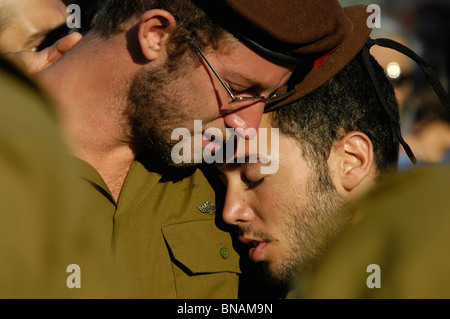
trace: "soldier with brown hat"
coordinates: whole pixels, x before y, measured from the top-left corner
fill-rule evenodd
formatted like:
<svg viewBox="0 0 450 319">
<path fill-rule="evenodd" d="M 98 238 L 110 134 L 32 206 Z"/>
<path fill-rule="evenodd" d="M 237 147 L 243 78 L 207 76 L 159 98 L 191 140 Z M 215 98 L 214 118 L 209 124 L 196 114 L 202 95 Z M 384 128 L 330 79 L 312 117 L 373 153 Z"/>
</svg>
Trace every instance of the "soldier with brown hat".
<svg viewBox="0 0 450 319">
<path fill-rule="evenodd" d="M 153 298 L 234 298 L 238 296 L 238 281 L 241 271 L 231 236 L 214 215 L 215 193 L 204 173 L 196 165 L 196 159 L 186 168 L 174 167 L 170 154 L 175 142 L 170 134 L 176 128 L 186 128 L 194 136 L 189 143 L 193 149 L 197 137 L 205 148 L 212 140 L 204 132 L 207 128 L 214 127 L 223 131 L 227 128 L 239 129 L 258 128 L 263 112 L 290 103 L 318 88 L 351 61 L 367 42 L 370 31 L 366 23 L 368 15 L 364 6 L 342 9 L 337 0 L 294 1 L 290 0 L 245 1 L 161 0 L 110 0 L 96 17 L 92 31 L 71 50 L 54 64 L 36 75 L 55 102 L 60 115 L 64 134 L 74 154 L 78 159 L 86 185 L 96 199 L 97 212 L 104 221 L 103 235 L 110 238 L 119 273 L 129 285 L 124 297 Z M 202 120 L 201 133 L 194 130 L 194 120 Z"/>
</svg>

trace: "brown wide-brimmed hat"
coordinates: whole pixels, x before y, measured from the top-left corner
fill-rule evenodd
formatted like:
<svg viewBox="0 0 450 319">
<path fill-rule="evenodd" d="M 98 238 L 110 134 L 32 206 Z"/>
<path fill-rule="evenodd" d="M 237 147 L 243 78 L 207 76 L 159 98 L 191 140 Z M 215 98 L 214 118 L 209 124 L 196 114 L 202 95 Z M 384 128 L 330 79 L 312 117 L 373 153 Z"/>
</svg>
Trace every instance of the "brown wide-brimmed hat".
<svg viewBox="0 0 450 319">
<path fill-rule="evenodd" d="M 267 111 L 283 106 L 300 98 L 315 90 L 332 78 L 352 60 L 364 46 L 372 30 L 367 25 L 368 18 L 371 13 L 367 11 L 367 6 L 355 6 L 343 8 L 337 0 L 196 0 L 197 4 L 204 10 L 209 17 L 244 43 L 265 58 L 281 64 L 297 65 L 296 71 L 293 77 L 296 92 L 284 100 L 274 105 L 268 104 Z"/>
</svg>

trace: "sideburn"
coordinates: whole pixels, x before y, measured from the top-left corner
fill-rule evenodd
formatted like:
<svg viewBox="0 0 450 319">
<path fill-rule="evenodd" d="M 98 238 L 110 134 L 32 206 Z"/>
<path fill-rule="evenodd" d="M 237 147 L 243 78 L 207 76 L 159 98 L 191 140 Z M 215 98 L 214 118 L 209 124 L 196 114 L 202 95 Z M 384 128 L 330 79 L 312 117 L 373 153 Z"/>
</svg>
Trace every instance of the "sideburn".
<svg viewBox="0 0 450 319">
<path fill-rule="evenodd" d="M 173 164 L 170 156 L 171 150 L 175 143 L 170 139 L 172 130 L 177 123 L 188 117 L 176 96 L 181 94 L 171 89 L 174 81 L 179 77 L 191 71 L 191 67 L 192 63 L 188 63 L 186 56 L 181 56 L 173 59 L 169 59 L 167 63 L 161 67 L 144 68 L 135 75 L 130 86 L 128 97 L 127 106 L 123 114 L 126 119 L 130 129 L 131 134 L 130 139 L 132 147 L 136 154 L 146 153 L 150 152 L 156 155 L 165 163 L 169 165 Z"/>
</svg>

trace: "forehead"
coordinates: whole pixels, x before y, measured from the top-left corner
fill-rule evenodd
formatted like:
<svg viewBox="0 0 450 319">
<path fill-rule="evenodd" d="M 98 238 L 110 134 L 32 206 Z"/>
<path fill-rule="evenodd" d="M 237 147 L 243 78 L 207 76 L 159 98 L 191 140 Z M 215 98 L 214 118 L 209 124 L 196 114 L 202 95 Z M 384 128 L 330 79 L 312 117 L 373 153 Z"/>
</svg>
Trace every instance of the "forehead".
<svg viewBox="0 0 450 319">
<path fill-rule="evenodd" d="M 287 81 L 295 68 L 295 66 L 276 63 L 269 61 L 249 48 L 244 44 L 236 39 L 228 39 L 222 41 L 217 51 L 213 52 L 214 66 L 222 69 L 222 74 L 229 77 L 234 78 L 241 77 L 257 86 L 264 87 L 274 86 L 279 87 L 284 85 Z"/>
<path fill-rule="evenodd" d="M 224 159 L 224 164 L 216 164 L 220 171 L 224 172 L 237 169 L 245 168 L 251 166 L 271 165 L 275 162 L 279 162 L 281 157 L 287 159 L 294 156 L 294 153 L 300 155 L 299 151 L 293 149 L 294 141 L 286 136 L 279 133 L 279 129 L 272 126 L 270 122 L 268 114 L 264 114 L 261 121 L 260 126 L 254 138 L 246 139 L 242 136 L 238 136 L 235 141 L 226 147 L 227 148 L 234 147 L 233 152 L 230 151 Z"/>
<path fill-rule="evenodd" d="M 15 18 L 21 18 L 21 23 L 25 25 L 30 31 L 39 31 L 45 29 L 52 29 L 64 23 L 67 15 L 66 7 L 61 0 L 24 0 L 20 1 L 14 0 L 7 0 L 6 6 L 15 14 Z"/>
</svg>

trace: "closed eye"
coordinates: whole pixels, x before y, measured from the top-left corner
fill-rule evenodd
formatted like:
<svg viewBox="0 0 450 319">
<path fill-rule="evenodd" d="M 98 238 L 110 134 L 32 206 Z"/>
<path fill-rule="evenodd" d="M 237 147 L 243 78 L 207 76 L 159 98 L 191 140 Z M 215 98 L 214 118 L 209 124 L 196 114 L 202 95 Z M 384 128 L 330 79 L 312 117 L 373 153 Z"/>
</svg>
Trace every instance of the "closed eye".
<svg viewBox="0 0 450 319">
<path fill-rule="evenodd" d="M 264 180 L 264 177 L 258 180 L 254 181 L 250 181 L 245 174 L 242 174 L 242 180 L 246 185 L 249 189 L 252 189 L 256 187 L 261 184 Z"/>
<path fill-rule="evenodd" d="M 246 96 L 250 97 L 255 96 L 259 96 L 260 89 L 259 89 L 255 87 L 246 87 L 238 85 L 230 85 L 229 83 L 229 87 L 232 93 L 237 96 Z"/>
</svg>

